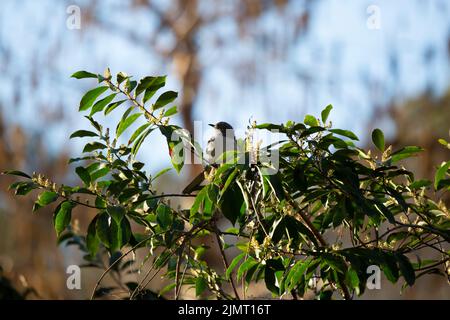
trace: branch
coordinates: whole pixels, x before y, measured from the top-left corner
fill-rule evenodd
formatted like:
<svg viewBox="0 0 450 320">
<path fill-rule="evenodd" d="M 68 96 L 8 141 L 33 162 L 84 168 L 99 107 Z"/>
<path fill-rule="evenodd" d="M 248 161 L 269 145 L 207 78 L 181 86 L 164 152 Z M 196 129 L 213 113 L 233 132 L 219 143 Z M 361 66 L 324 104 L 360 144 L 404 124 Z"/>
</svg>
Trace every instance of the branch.
<svg viewBox="0 0 450 320">
<path fill-rule="evenodd" d="M 221 240 L 219 235 L 217 226 L 215 226 L 216 231 L 215 234 L 218 244 L 219 248 L 222 258 L 223 263 L 225 268 L 225 273 L 228 269 L 229 265 L 227 261 L 225 253 L 222 245 Z M 235 295 L 238 300 L 241 300 L 237 291 L 236 286 L 234 280 L 235 279 L 231 276 L 230 278 L 232 287 Z"/>
</svg>

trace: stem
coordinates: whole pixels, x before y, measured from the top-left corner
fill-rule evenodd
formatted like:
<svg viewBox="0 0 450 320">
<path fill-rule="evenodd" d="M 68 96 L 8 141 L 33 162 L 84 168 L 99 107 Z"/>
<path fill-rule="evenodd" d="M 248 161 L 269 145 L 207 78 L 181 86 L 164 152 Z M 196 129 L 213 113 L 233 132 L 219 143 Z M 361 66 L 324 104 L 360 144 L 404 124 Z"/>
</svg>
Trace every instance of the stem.
<svg viewBox="0 0 450 320">
<path fill-rule="evenodd" d="M 152 235 L 142 240 L 130 249 L 124 253 L 121 257 L 112 263 L 102 274 L 94 287 L 94 288 L 91 295 L 90 300 L 93 300 L 96 291 L 101 282 L 108 272 L 126 256 L 137 248 L 142 244 L 144 243 L 153 237 L 155 235 Z"/>
<path fill-rule="evenodd" d="M 221 241 L 220 237 L 217 231 L 218 231 L 217 226 L 215 234 L 218 244 L 222 258 L 223 263 L 225 268 L 225 273 L 228 269 L 229 265 L 227 261 L 226 257 Z M 241 300 L 237 291 L 233 276 L 232 278 L 231 276 L 230 278 L 230 282 L 237 300 Z"/>
<path fill-rule="evenodd" d="M 298 214 L 299 214 L 306 225 L 310 230 L 316 238 L 320 245 L 324 247 L 328 247 L 328 245 L 325 240 L 312 223 L 306 215 L 300 208 L 296 202 L 285 192 L 286 197 L 291 205 L 297 210 Z M 351 296 L 348 288 L 345 283 L 343 278 L 339 275 L 339 281 L 338 281 L 343 293 L 345 301 L 346 300 L 350 300 Z"/>
</svg>

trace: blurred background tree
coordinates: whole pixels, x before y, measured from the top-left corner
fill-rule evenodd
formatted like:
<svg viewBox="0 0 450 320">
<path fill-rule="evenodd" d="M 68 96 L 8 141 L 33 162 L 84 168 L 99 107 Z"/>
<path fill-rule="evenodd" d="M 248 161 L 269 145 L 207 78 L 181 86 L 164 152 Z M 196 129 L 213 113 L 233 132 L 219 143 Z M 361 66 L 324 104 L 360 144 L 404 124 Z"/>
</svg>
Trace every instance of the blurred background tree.
<svg viewBox="0 0 450 320">
<path fill-rule="evenodd" d="M 306 112 L 315 113 L 329 103 L 333 103 L 338 114 L 337 125 L 352 129 L 360 136 L 369 136 L 368 127 L 381 127 L 393 145 L 419 144 L 431 152 L 417 159 L 417 176 L 429 176 L 431 168 L 443 158 L 445 150 L 437 147 L 437 137 L 447 137 L 448 127 L 449 48 L 450 6 L 446 0 L 412 1 L 349 1 L 344 3 L 330 0 L 251 0 L 237 1 L 203 0 L 57 1 L 53 0 L 16 2 L 9 0 L 3 2 L 0 17 L 0 112 L 4 118 L 0 144 L 0 169 L 7 169 L 12 167 L 43 172 L 60 183 L 75 178 L 64 174 L 67 170 L 66 158 L 81 147 L 78 141 L 67 143 L 68 134 L 82 126 L 75 115 L 79 97 L 86 87 L 68 77 L 75 70 L 84 69 L 102 72 L 107 65 L 115 71 L 127 70 L 138 77 L 149 74 L 171 74 L 169 85 L 181 93 L 178 103 L 181 113 L 179 123 L 193 131 L 193 120 L 213 122 L 225 119 L 237 128 L 244 128 L 251 116 L 258 121 L 283 122 L 287 119 L 302 119 Z M 0 226 L 0 265 L 17 280 L 21 273 L 43 297 L 80 297 L 83 293 L 66 291 L 64 266 L 76 259 L 68 249 L 61 249 L 58 256 L 54 254 L 55 236 L 47 231 L 51 220 L 43 217 L 30 217 L 31 202 L 20 203 L 12 200 L 4 188 L 10 182 L 2 179 Z M 70 9 L 72 5 L 79 6 L 81 15 L 80 29 L 69 29 L 66 22 L 75 12 Z M 167 159 L 166 149 L 158 152 L 148 152 L 147 160 L 165 167 Z M 171 179 L 161 181 L 162 190 L 181 189 L 183 179 L 174 175 Z M 180 176 L 186 179 L 200 169 L 191 167 Z M 379 19 L 379 29 L 368 23 L 372 18 Z M 49 150 L 44 150 L 40 141 L 49 142 Z M 438 289 L 434 295 L 441 297 Z"/>
</svg>

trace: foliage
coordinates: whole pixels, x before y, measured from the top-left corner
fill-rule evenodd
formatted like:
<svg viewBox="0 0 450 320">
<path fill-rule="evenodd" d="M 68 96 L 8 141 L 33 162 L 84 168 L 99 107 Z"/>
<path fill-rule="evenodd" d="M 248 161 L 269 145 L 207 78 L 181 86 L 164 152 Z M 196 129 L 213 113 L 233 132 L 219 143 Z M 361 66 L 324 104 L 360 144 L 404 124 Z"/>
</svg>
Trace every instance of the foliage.
<svg viewBox="0 0 450 320">
<path fill-rule="evenodd" d="M 328 106 L 321 112 L 321 120 L 308 114 L 302 123 L 288 122 L 284 124 L 250 124 L 244 145 L 248 147 L 236 156 L 240 160 L 256 154 L 256 161 L 240 161 L 223 164 L 211 172 L 206 184 L 195 195 L 161 194 L 155 189 L 154 180 L 168 170 L 152 175 L 144 171 L 144 163 L 137 160 L 138 150 L 157 130 L 166 138 L 172 165 L 179 172 L 183 166 L 185 144 L 200 154 L 198 145 L 185 130 L 169 123 L 176 110 L 172 103 L 178 95 L 172 91 L 163 92 L 155 99 L 157 92 L 165 86 L 165 76 L 145 77 L 138 82 L 122 72 L 113 79 L 108 69 L 103 76 L 80 70 L 72 76 L 78 79 L 95 77 L 100 85 L 87 92 L 81 99 L 79 110 L 86 113 L 92 129 L 75 131 L 70 138 L 91 138 L 83 150 L 84 155 L 69 162 L 85 163 L 74 170 L 82 182 L 81 186 L 58 185 L 39 174 L 30 175 L 17 171 L 4 172 L 25 179 L 10 185 L 17 195 L 25 195 L 36 189 L 41 190 L 32 211 L 59 201 L 54 212 L 53 220 L 59 243 L 76 244 L 85 254 L 86 266 L 105 268 L 104 272 L 92 294 L 93 298 L 119 290 L 125 291 L 130 299 L 158 298 L 172 292 L 173 298 L 179 299 L 182 286 L 193 288 L 197 297 L 213 296 L 219 299 L 243 299 L 250 284 L 261 280 L 274 298 L 290 294 L 293 298 L 303 297 L 307 291 L 313 292 L 318 299 L 330 298 L 339 292 L 346 300 L 364 293 L 368 276 L 366 270 L 369 265 L 378 265 L 388 280 L 394 283 L 402 281 L 411 287 L 419 277 L 432 273 L 448 275 L 450 228 L 450 214 L 444 203 L 431 200 L 430 193 L 444 193 L 450 191 L 449 162 L 443 163 L 436 172 L 435 181 L 415 180 L 413 173 L 399 166 L 399 162 L 422 151 L 420 147 L 408 146 L 396 151 L 385 145 L 383 133 L 377 128 L 371 135 L 378 150 L 375 155 L 353 145 L 358 138 L 352 131 L 332 128 L 328 119 L 332 106 Z M 210 235 L 217 239 L 224 266 L 222 271 L 213 269 L 204 258 L 206 250 L 214 250 L 194 240 Z M 82 206 L 96 209 L 97 213 L 90 223 L 86 234 L 80 234 L 71 226 L 73 209 Z M 150 265 L 146 274 L 140 282 L 123 283 L 121 275 L 137 271 L 130 256 L 138 250 L 145 251 L 146 257 L 139 266 Z M 276 130 L 283 135 L 283 139 L 264 148 L 251 146 L 254 130 Z M 100 113 L 107 115 L 120 110 L 123 114 L 114 134 L 94 119 Z M 172 282 L 156 295 L 144 288 L 160 271 Z M 169 198 L 184 196 L 196 197 L 190 209 L 176 209 L 170 206 Z M 98 287 L 107 273 L 117 280 L 117 287 Z M 279 153 L 279 167 L 277 171 L 262 157 Z M 220 231 L 216 222 L 222 214 L 234 227 Z M 242 252 L 229 262 L 224 252 L 234 246 Z M 439 258 L 423 259 L 424 248 L 437 252 Z M 126 143 L 119 144 L 119 138 L 128 135 Z M 145 232 L 137 232 L 136 226 L 145 227 Z M 132 134 L 128 129 L 140 123 Z M 110 261 L 105 264 L 105 253 Z"/>
</svg>

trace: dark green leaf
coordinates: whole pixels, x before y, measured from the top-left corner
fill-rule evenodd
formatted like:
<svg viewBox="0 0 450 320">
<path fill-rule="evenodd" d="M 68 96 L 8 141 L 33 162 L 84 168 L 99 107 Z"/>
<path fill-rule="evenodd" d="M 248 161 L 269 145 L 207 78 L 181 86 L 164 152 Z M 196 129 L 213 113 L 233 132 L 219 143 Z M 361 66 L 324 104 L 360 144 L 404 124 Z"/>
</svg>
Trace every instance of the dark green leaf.
<svg viewBox="0 0 450 320">
<path fill-rule="evenodd" d="M 170 103 L 176 99 L 178 95 L 178 93 L 173 91 L 168 91 L 161 94 L 161 95 L 157 100 L 153 106 L 153 110 L 156 110 Z"/>
<path fill-rule="evenodd" d="M 94 104 L 89 115 L 92 116 L 96 113 L 102 111 L 105 107 L 107 105 L 114 99 L 117 94 L 118 93 L 113 93 L 98 101 Z"/>
<path fill-rule="evenodd" d="M 83 153 L 90 152 L 95 151 L 93 150 L 103 149 L 107 148 L 107 146 L 99 142 L 92 142 L 87 144 L 86 144 L 83 150 Z"/>
<path fill-rule="evenodd" d="M 157 77 L 146 76 L 148 77 L 145 77 L 140 80 L 138 85 L 136 89 L 136 97 L 146 90 L 148 88 L 153 84 L 156 78 Z"/>
<path fill-rule="evenodd" d="M 77 71 L 70 76 L 73 78 L 79 79 L 88 78 L 97 78 L 97 74 L 92 73 L 85 71 Z"/>
<path fill-rule="evenodd" d="M 103 167 L 96 171 L 91 174 L 91 181 L 95 181 L 100 178 L 105 176 L 106 175 L 110 172 L 110 169 L 107 167 Z"/>
<path fill-rule="evenodd" d="M 82 98 L 80 102 L 79 111 L 84 111 L 90 108 L 98 97 L 109 88 L 106 86 L 101 86 L 88 91 Z"/>
<path fill-rule="evenodd" d="M 131 82 L 129 78 L 127 78 L 125 84 L 125 90 L 127 93 L 131 93 L 137 85 L 137 81 L 133 80 Z"/>
<path fill-rule="evenodd" d="M 411 263 L 407 257 L 402 254 L 398 253 L 396 256 L 399 266 L 401 272 L 408 285 L 410 286 L 414 285 L 416 277 L 415 276 L 415 272 L 413 267 Z"/>
<path fill-rule="evenodd" d="M 144 94 L 143 103 L 145 103 L 150 99 L 151 99 L 156 92 L 156 91 L 165 86 L 166 76 L 161 76 L 159 77 L 155 77 L 150 86 L 146 89 Z"/>
<path fill-rule="evenodd" d="M 125 73 L 123 72 L 119 72 L 116 77 L 118 85 L 119 85 L 124 81 L 130 77 Z"/>
<path fill-rule="evenodd" d="M 245 257 L 246 253 L 242 253 L 238 255 L 232 260 L 232 261 L 226 271 L 226 279 L 230 279 L 230 277 L 233 271 L 236 267 L 239 262 Z"/>
<path fill-rule="evenodd" d="M 379 129 L 378 128 L 372 131 L 372 140 L 376 147 L 382 152 L 384 152 L 385 148 L 385 141 L 383 132 Z"/>
<path fill-rule="evenodd" d="M 118 137 L 131 125 L 143 114 L 141 113 L 135 113 L 137 114 L 133 114 L 122 120 L 119 125 L 117 130 L 116 135 Z"/>
<path fill-rule="evenodd" d="M 107 115 L 111 112 L 116 108 L 122 104 L 123 102 L 127 101 L 125 98 L 124 100 L 120 100 L 112 103 L 107 106 L 104 112 L 105 115 Z"/>
<path fill-rule="evenodd" d="M 110 217 L 109 216 L 106 212 L 101 212 L 97 217 L 95 228 L 96 228 L 96 233 L 100 241 L 108 248 L 110 247 L 110 230 L 109 221 Z"/>
<path fill-rule="evenodd" d="M 150 129 L 145 130 L 143 134 L 139 136 L 135 142 L 134 143 L 131 151 L 133 155 L 136 155 L 140 147 L 146 138 L 153 130 L 153 128 L 148 128 Z"/>
<path fill-rule="evenodd" d="M 240 266 L 238 269 L 237 274 L 237 278 L 238 280 L 241 279 L 245 272 L 255 265 L 259 264 L 260 263 L 253 258 L 254 257 L 249 256 Z"/>
<path fill-rule="evenodd" d="M 19 176 L 31 179 L 31 178 L 32 177 L 27 174 L 23 172 L 15 170 L 10 170 L 8 171 L 3 171 L 2 174 L 11 175 Z"/>
<path fill-rule="evenodd" d="M 132 144 L 136 139 L 137 138 L 139 137 L 142 132 L 150 126 L 150 123 L 146 123 L 142 125 L 132 134 L 132 135 L 128 142 L 128 144 Z"/>
<path fill-rule="evenodd" d="M 126 210 L 121 206 L 108 206 L 107 209 L 108 214 L 115 220 L 117 224 L 120 224 L 126 213 Z"/>
<path fill-rule="evenodd" d="M 83 167 L 79 166 L 81 167 L 77 167 L 75 170 L 77 174 L 84 183 L 85 185 L 89 185 L 91 181 L 91 178 L 89 173 L 88 170 Z"/>
<path fill-rule="evenodd" d="M 91 131 L 85 130 L 78 130 L 71 134 L 70 139 L 77 137 L 91 137 L 98 136 L 98 134 Z"/>
<path fill-rule="evenodd" d="M 348 130 L 338 129 L 329 129 L 330 132 L 343 136 L 347 137 L 353 140 L 359 140 L 357 136 L 352 132 Z"/>
<path fill-rule="evenodd" d="M 15 193 L 17 195 L 25 195 L 32 191 L 33 190 L 39 188 L 39 187 L 40 186 L 33 182 L 22 182 L 18 185 L 17 185 Z"/>
<path fill-rule="evenodd" d="M 165 205 L 159 205 L 156 212 L 157 217 L 157 221 L 160 226 L 163 230 L 170 228 L 172 224 L 172 217 L 171 208 Z"/>
</svg>

